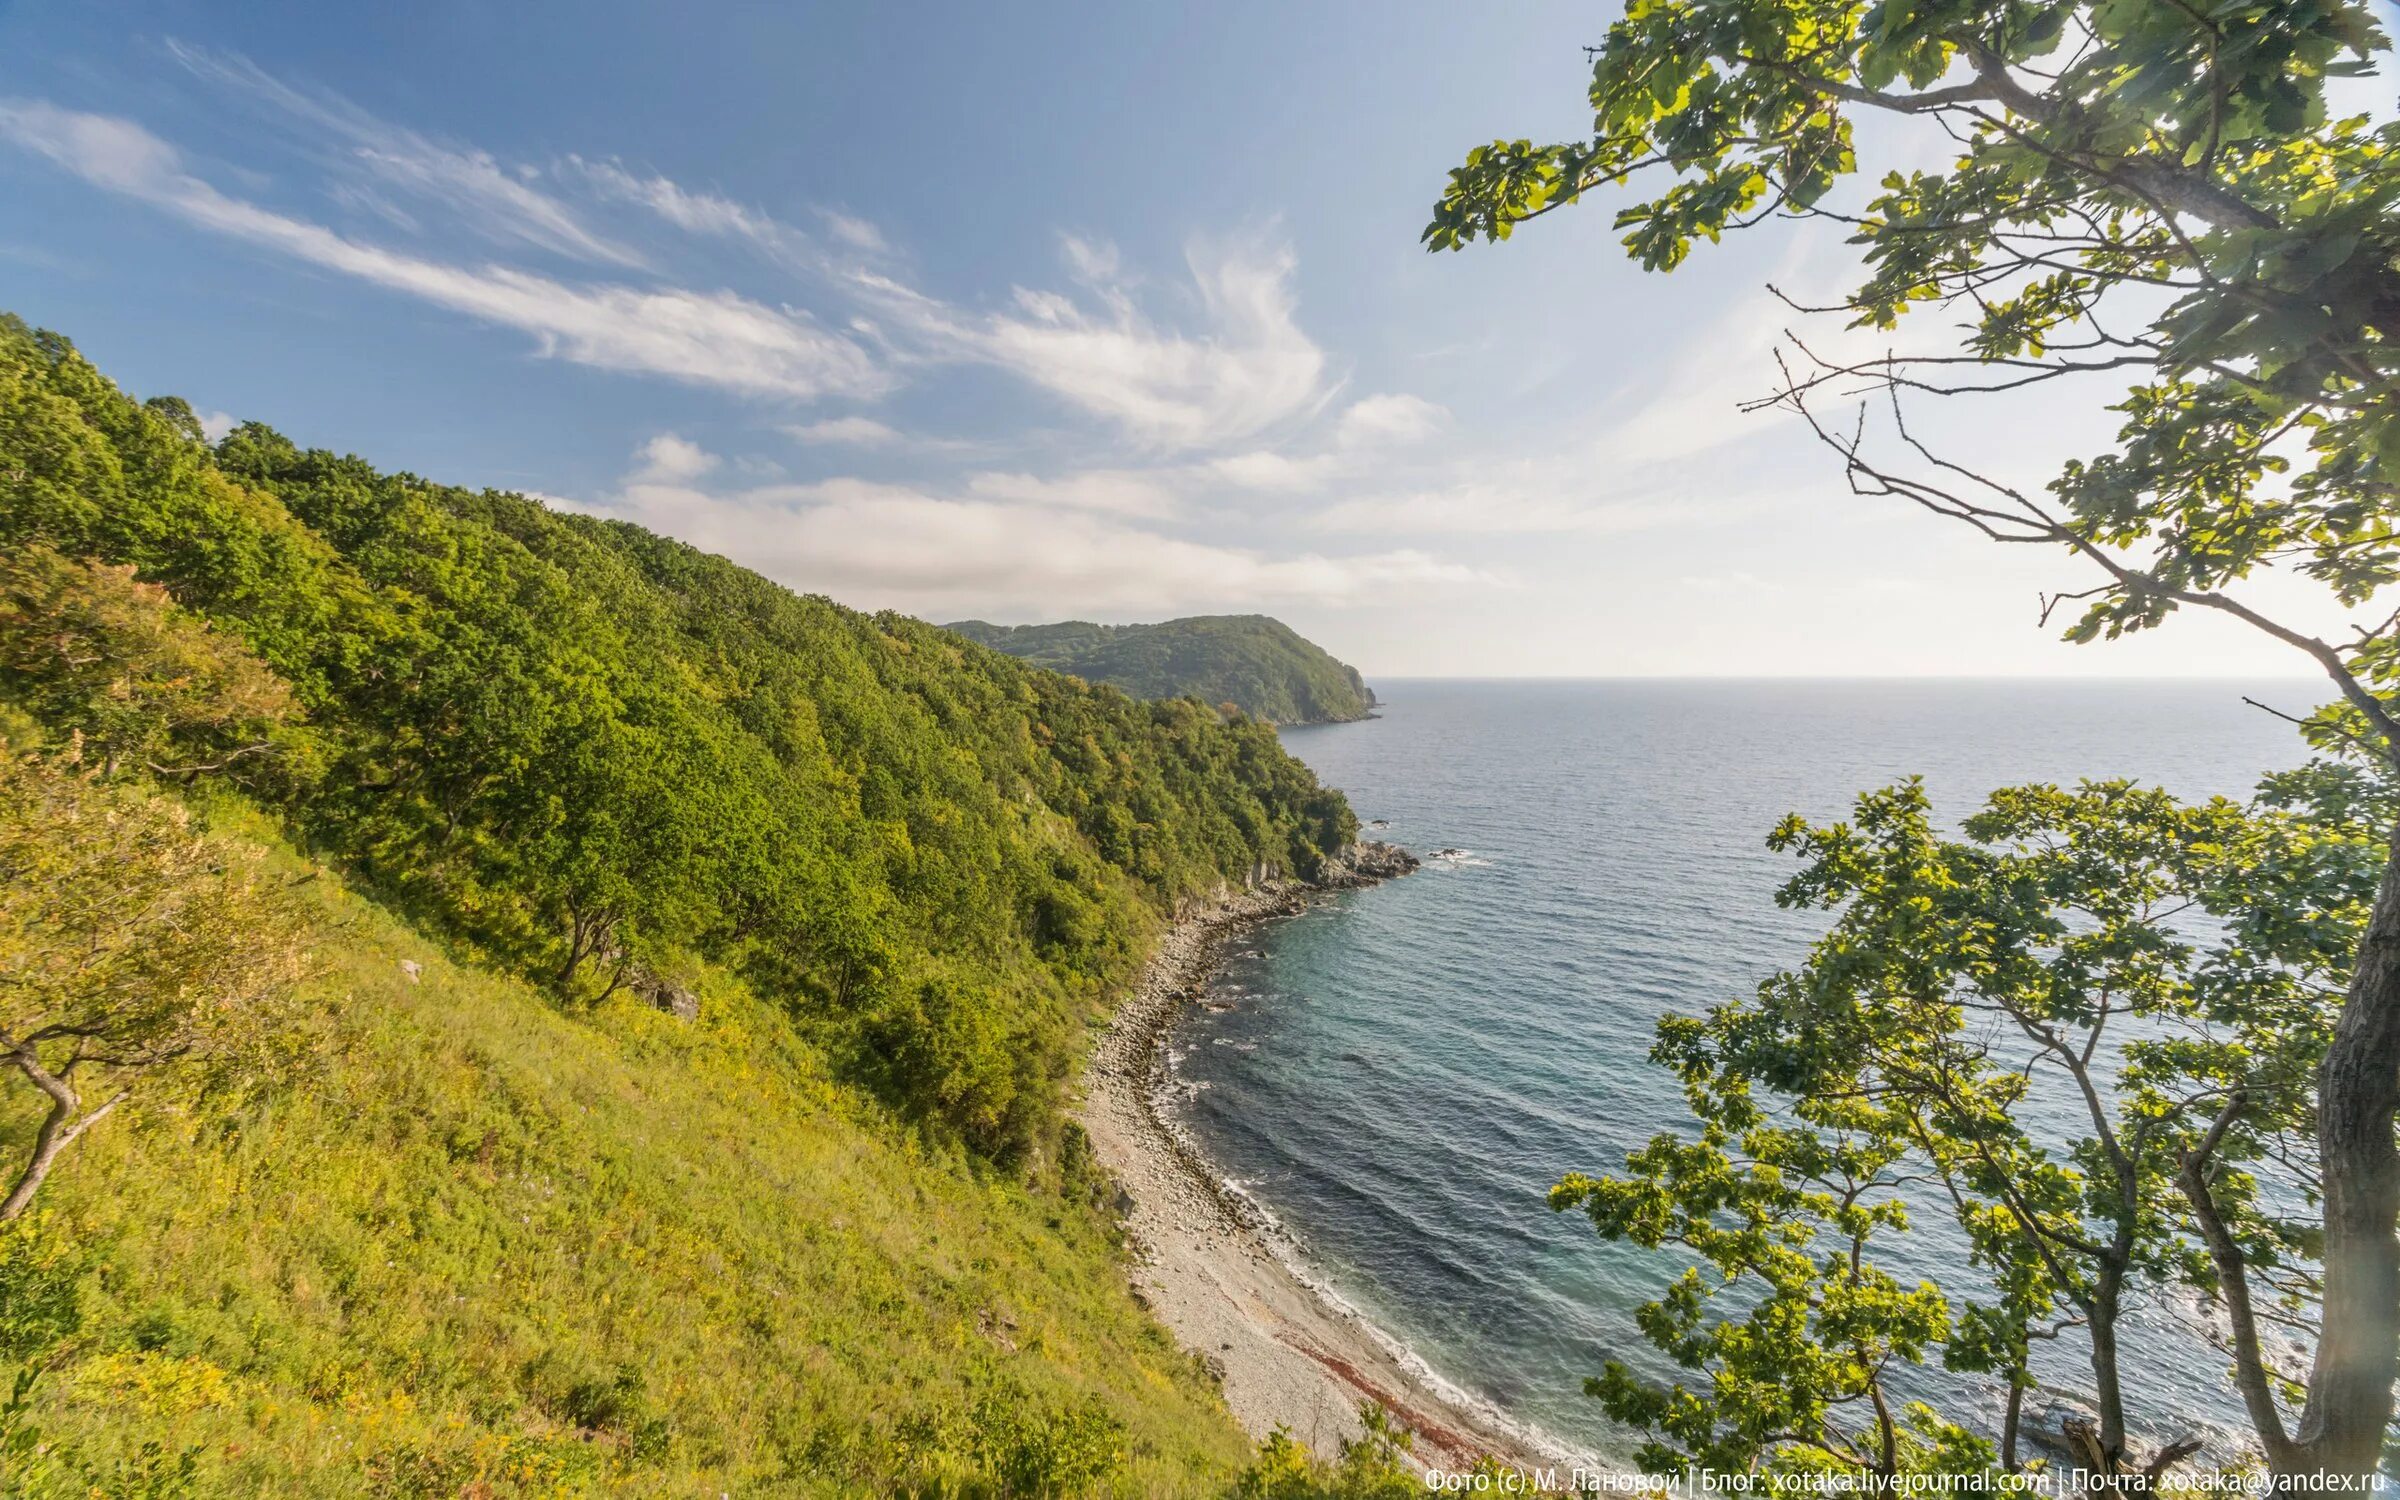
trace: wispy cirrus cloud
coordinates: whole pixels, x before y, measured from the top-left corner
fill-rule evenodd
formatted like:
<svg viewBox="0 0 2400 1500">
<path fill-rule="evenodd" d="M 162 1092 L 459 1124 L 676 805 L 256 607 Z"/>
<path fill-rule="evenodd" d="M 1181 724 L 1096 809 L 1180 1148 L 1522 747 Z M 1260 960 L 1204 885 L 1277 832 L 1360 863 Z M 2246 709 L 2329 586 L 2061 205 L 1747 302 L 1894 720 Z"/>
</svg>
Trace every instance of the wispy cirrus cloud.
<svg viewBox="0 0 2400 1500">
<path fill-rule="evenodd" d="M 1182 279 L 1144 287 L 1106 242 L 1061 236 L 1068 289 L 1019 287 L 998 310 L 964 308 L 919 289 L 893 270 L 891 244 L 872 221 L 822 207 L 813 233 L 731 196 L 611 159 L 570 154 L 537 168 L 393 124 L 337 95 L 290 85 L 238 55 L 173 41 L 167 51 L 193 75 L 291 127 L 284 144 L 323 167 L 328 200 L 409 240 L 446 246 L 465 236 L 596 266 L 653 273 L 657 284 L 586 282 L 523 266 L 461 264 L 449 252 L 397 248 L 218 187 L 187 166 L 179 150 L 127 118 L 78 114 L 41 101 L 10 100 L 0 131 L 99 186 L 139 198 L 198 225 L 536 335 L 543 351 L 585 364 L 773 395 L 877 394 L 914 366 L 979 365 L 1006 372 L 1156 454 L 1231 447 L 1315 414 L 1333 393 L 1326 352 L 1299 326 L 1291 246 L 1261 234 L 1192 243 Z M 688 238 L 745 246 L 822 297 L 849 301 L 873 317 L 832 327 L 801 309 L 683 284 L 658 269 L 678 256 L 655 238 L 662 227 Z M 1140 286 L 1177 303 L 1188 319 L 1176 319 Z M 648 221 L 651 234 L 628 233 L 627 210 Z M 706 358 L 697 343 L 721 347 L 722 361 Z"/>
<path fill-rule="evenodd" d="M 383 248 L 226 193 L 186 169 L 180 151 L 128 119 L 63 110 L 46 102 L 0 99 L 0 135 L 96 186 L 145 202 L 198 227 L 532 336 L 540 353 L 597 368 L 649 374 L 748 394 L 809 398 L 831 393 L 866 395 L 888 389 L 892 377 L 853 339 L 823 327 L 804 311 L 767 306 L 730 292 L 606 283 L 575 284 L 504 265 L 463 266 Z"/>
<path fill-rule="evenodd" d="M 383 187 L 448 209 L 450 219 L 493 241 L 526 245 L 575 259 L 629 268 L 646 266 L 644 255 L 590 225 L 576 208 L 538 187 L 530 173 L 505 166 L 485 151 L 441 143 L 418 132 L 389 123 L 335 95 L 303 90 L 268 74 L 245 57 L 171 39 L 165 45 L 169 54 L 198 78 L 308 126 L 316 137 L 341 145 L 345 163 Z M 355 184 L 335 184 L 335 194 L 413 226 L 405 212 Z"/>
<path fill-rule="evenodd" d="M 687 234 L 742 242 L 782 263 L 808 269 L 822 263 L 807 234 L 746 204 L 714 192 L 687 188 L 664 176 L 633 171 L 617 160 L 588 160 L 571 154 L 558 166 L 561 175 L 576 179 L 604 201 L 637 206 Z"/>
<path fill-rule="evenodd" d="M 1160 320 L 1136 298 L 1113 247 L 1068 236 L 1061 248 L 1080 293 L 1017 287 L 1005 310 L 977 314 L 931 298 L 878 269 L 856 269 L 849 279 L 902 336 L 931 359 L 987 364 L 1007 371 L 1158 453 L 1226 446 L 1317 411 L 1331 395 L 1326 354 L 1297 323 L 1296 259 L 1289 245 L 1257 237 L 1193 244 L 1186 253 L 1187 293 L 1200 314 L 1200 329 L 1186 332 Z"/>
<path fill-rule="evenodd" d="M 1376 475 L 1384 453 L 1417 444 L 1447 423 L 1450 414 L 1441 406 L 1412 395 L 1393 393 L 1366 396 L 1348 405 L 1331 424 L 1330 446 L 1295 452 L 1269 448 L 1253 449 L 1221 456 L 1208 462 L 1205 473 L 1212 479 L 1246 490 L 1298 494 L 1328 490 L 1346 481 Z"/>
<path fill-rule="evenodd" d="M 609 158 L 570 154 L 536 167 L 394 124 L 338 95 L 284 81 L 237 54 L 171 39 L 165 50 L 191 74 L 286 127 L 282 144 L 323 168 L 327 199 L 408 239 L 450 246 L 462 235 L 597 266 L 657 273 L 658 285 L 576 282 L 545 268 L 460 264 L 451 252 L 394 248 L 214 185 L 186 166 L 178 149 L 128 119 L 75 113 L 41 101 L 11 101 L 0 131 L 97 185 L 140 198 L 198 225 L 535 334 L 544 352 L 597 366 L 793 397 L 888 390 L 905 367 L 968 364 L 1003 370 L 1156 454 L 1230 448 L 1316 415 L 1334 392 L 1327 354 L 1298 324 L 1293 249 L 1266 233 L 1192 242 L 1181 278 L 1154 285 L 1126 272 L 1113 244 L 1069 235 L 1059 239 L 1069 289 L 1019 286 L 1000 309 L 967 309 L 921 290 L 892 269 L 892 245 L 872 221 L 819 206 L 813 233 L 737 198 Z M 873 317 L 830 327 L 803 310 L 681 284 L 658 269 L 677 255 L 655 239 L 661 227 L 693 239 L 743 245 L 820 293 L 852 302 Z M 1439 408 L 1385 395 L 1353 406 L 1344 433 L 1392 435 Z M 727 355 L 717 375 L 689 347 L 695 339 L 722 340 Z M 627 209 L 648 220 L 651 234 L 628 233 Z M 811 440 L 873 441 L 832 428 Z"/>
</svg>

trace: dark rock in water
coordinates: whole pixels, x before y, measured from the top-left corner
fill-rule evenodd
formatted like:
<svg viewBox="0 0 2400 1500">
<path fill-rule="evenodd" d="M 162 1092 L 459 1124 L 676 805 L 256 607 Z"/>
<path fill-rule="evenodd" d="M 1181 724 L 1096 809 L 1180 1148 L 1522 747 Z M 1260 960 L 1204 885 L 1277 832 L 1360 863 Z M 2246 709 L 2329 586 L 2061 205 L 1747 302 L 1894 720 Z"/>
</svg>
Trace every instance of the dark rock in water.
<svg viewBox="0 0 2400 1500">
<path fill-rule="evenodd" d="M 1374 819 L 1369 822 L 1368 826 L 1372 828 L 1380 829 L 1389 827 L 1388 821 L 1383 819 Z"/>
<path fill-rule="evenodd" d="M 2055 1392 L 2037 1390 L 2030 1392 L 2020 1419 L 2019 1435 L 2026 1444 L 2057 1456 L 2071 1456 L 2067 1427 L 2072 1423 L 2097 1423 L 2096 1410 L 2081 1400 Z"/>
</svg>

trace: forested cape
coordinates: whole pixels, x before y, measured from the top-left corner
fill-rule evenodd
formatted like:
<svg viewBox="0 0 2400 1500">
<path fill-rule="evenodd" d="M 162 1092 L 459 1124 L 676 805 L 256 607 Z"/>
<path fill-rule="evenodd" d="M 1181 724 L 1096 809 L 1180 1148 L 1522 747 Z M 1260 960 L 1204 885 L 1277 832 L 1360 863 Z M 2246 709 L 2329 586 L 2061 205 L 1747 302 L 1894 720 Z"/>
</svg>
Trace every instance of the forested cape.
<svg viewBox="0 0 2400 1500">
<path fill-rule="evenodd" d="M 1160 916 L 1182 899 L 1267 866 L 1306 875 L 1356 833 L 1348 805 L 1279 747 L 1271 726 L 1181 701 L 1148 702 L 1033 667 L 910 618 L 844 609 L 632 525 L 552 509 L 517 494 L 447 487 L 241 425 L 211 448 L 179 400 L 134 401 L 57 336 L 0 320 L 0 549 L 126 566 L 253 652 L 299 707 L 287 723 L 188 725 L 154 770 L 231 780 L 282 817 L 292 837 L 477 956 L 587 1002 L 624 983 L 661 986 L 703 959 L 731 967 L 784 1005 L 844 1066 L 913 1116 L 995 1161 L 1038 1155 L 1058 1131 L 1057 1097 L 1097 998 L 1135 964 Z"/>
<path fill-rule="evenodd" d="M 1188 617 L 1154 624 L 1104 625 L 1078 621 L 1008 627 L 975 620 L 952 623 L 947 629 L 1039 666 L 1114 686 L 1140 699 L 1188 698 L 1279 724 L 1337 722 L 1367 717 L 1377 700 L 1359 673 L 1276 619 L 1261 615 Z"/>
</svg>

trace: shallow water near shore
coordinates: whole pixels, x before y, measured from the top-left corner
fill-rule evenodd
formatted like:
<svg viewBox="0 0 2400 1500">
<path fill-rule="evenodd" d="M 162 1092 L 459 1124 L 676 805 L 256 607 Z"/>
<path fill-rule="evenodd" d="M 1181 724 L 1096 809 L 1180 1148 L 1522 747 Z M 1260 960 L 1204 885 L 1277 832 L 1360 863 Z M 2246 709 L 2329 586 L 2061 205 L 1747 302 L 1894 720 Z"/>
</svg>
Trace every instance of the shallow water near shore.
<svg viewBox="0 0 2400 1500">
<path fill-rule="evenodd" d="M 1312 1270 L 1448 1380 L 1570 1444 L 1622 1458 L 1631 1446 L 1579 1391 L 1606 1358 L 1661 1368 L 1633 1329 L 1632 1310 L 1680 1268 L 1661 1255 L 1600 1243 L 1581 1218 L 1551 1214 L 1542 1195 L 1564 1171 L 1616 1169 L 1625 1151 L 1686 1118 L 1673 1080 L 1644 1062 L 1657 1017 L 1735 997 L 1801 955 L 1824 916 L 1777 910 L 1771 895 L 1791 866 L 1764 848 L 1765 833 L 1790 810 L 1824 822 L 1846 815 L 1855 793 L 1921 773 L 1942 817 L 1964 817 L 1993 786 L 2127 776 L 2192 796 L 2245 794 L 2260 774 L 2306 758 L 2295 732 L 2241 698 L 2303 712 L 2325 693 L 2301 682 L 1377 682 L 1382 718 L 1284 731 L 1284 744 L 1350 797 L 1368 833 L 1433 857 L 1416 876 L 1338 897 L 1234 940 L 1207 1005 L 1189 1007 L 1175 1038 L 1183 1123 L 1225 1174 L 1281 1222 Z M 2128 1388 L 2144 1394 L 2145 1420 L 2240 1425 L 2220 1359 L 2170 1309 L 2150 1308 L 2132 1336 Z M 1899 1271 L 1941 1273 L 1960 1254 L 1954 1229 L 1930 1222 Z M 1923 1387 L 1973 1411 L 1988 1398 L 1935 1372 Z"/>
</svg>

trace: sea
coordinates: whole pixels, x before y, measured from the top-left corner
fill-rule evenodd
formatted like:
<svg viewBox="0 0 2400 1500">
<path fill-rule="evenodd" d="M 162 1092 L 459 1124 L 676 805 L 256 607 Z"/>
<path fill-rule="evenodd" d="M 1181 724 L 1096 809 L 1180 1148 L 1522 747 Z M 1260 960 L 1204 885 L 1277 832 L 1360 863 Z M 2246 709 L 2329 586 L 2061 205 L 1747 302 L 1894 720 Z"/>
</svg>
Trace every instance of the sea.
<svg viewBox="0 0 2400 1500">
<path fill-rule="evenodd" d="M 1964 819 L 1996 786 L 2127 777 L 2190 797 L 2247 795 L 2262 774 L 2308 758 L 2292 725 L 2243 700 L 2299 714 L 2329 696 L 2321 682 L 1948 680 L 1756 681 L 1492 681 L 1378 680 L 1379 718 L 1283 731 L 1285 746 L 1348 796 L 1368 832 L 1431 857 L 1417 875 L 1339 896 L 1233 942 L 1207 1005 L 1190 1008 L 1171 1045 L 1182 1121 L 1228 1182 L 1263 1210 L 1295 1265 L 1448 1384 L 1566 1451 L 1629 1463 L 1634 1444 L 1581 1389 L 1612 1358 L 1655 1375 L 1673 1373 L 1636 1333 L 1634 1313 L 1685 1264 L 1672 1253 L 1603 1243 L 1580 1215 L 1552 1213 L 1545 1192 L 1564 1173 L 1620 1170 L 1626 1152 L 1688 1120 L 1676 1081 L 1645 1059 L 1659 1018 L 1749 995 L 1762 979 L 1799 961 L 1828 916 L 1778 909 L 1772 895 L 1796 866 L 1764 843 L 1784 814 L 1843 819 L 1858 793 L 1920 775 L 1944 820 Z M 2125 1344 L 2136 1428 L 2238 1432 L 2240 1405 L 2189 1301 L 2163 1295 L 2137 1307 Z M 1891 1259 L 1910 1275 L 1960 1276 L 1965 1252 L 1954 1225 L 1929 1212 Z M 1909 1374 L 1903 1386 L 1996 1431 L 1997 1395 L 1984 1381 L 1934 1369 Z M 2062 1392 L 2080 1389 L 2071 1358 L 2042 1372 Z"/>
</svg>

